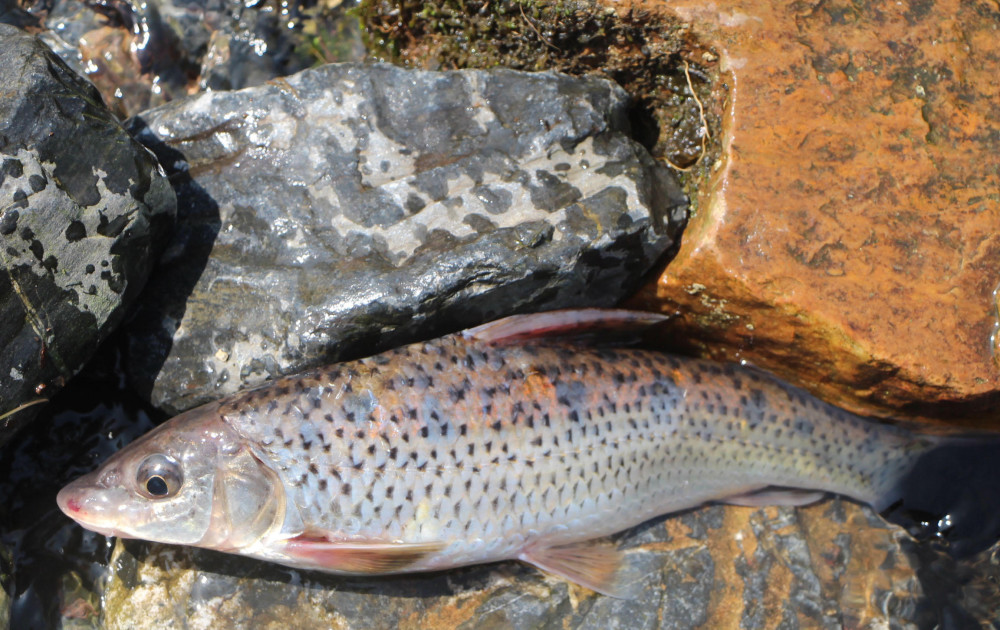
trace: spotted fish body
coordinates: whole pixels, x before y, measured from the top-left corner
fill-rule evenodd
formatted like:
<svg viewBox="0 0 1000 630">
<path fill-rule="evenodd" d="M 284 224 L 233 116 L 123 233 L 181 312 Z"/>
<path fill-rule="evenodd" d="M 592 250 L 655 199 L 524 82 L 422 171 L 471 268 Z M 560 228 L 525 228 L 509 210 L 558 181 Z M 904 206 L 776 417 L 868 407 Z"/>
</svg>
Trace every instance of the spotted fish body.
<svg viewBox="0 0 1000 630">
<path fill-rule="evenodd" d="M 587 543 L 657 516 L 718 500 L 753 501 L 753 493 L 776 487 L 839 493 L 877 506 L 892 498 L 893 489 L 930 443 L 900 428 L 861 419 L 755 370 L 630 348 L 583 346 L 545 339 L 515 343 L 485 327 L 280 380 L 190 412 L 167 423 L 59 496 L 63 509 L 89 527 L 113 534 L 153 537 L 128 523 L 108 523 L 94 489 L 109 469 L 127 481 L 154 450 L 181 464 L 191 458 L 169 447 L 171 424 L 198 437 L 186 441 L 226 443 L 205 459 L 242 456 L 249 462 L 233 474 L 217 463 L 211 486 L 198 495 L 211 513 L 203 536 L 172 541 L 213 547 L 295 566 L 351 573 L 431 570 L 503 559 L 520 559 L 610 593 L 618 557 Z M 105 500 L 121 513 L 120 499 Z"/>
</svg>

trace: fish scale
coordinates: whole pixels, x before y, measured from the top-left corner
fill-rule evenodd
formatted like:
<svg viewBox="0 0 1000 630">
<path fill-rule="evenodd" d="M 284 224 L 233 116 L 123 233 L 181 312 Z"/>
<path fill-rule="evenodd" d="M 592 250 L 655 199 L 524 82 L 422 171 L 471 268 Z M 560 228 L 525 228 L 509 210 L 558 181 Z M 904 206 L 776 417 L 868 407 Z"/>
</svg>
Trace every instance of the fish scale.
<svg viewBox="0 0 1000 630">
<path fill-rule="evenodd" d="M 910 459 L 903 446 L 914 442 L 907 431 L 862 420 L 755 371 L 634 349 L 583 348 L 553 343 L 511 347 L 477 347 L 456 335 L 277 382 L 232 400 L 220 410 L 225 420 L 260 448 L 263 457 L 279 469 L 290 502 L 299 508 L 284 525 L 289 532 L 312 528 L 349 539 L 385 538 L 410 543 L 445 541 L 448 546 L 409 568 L 427 569 L 515 557 L 529 541 L 558 545 L 604 536 L 664 513 L 772 485 L 831 491 L 873 502 Z M 276 400 L 283 413 L 267 413 Z"/>
<path fill-rule="evenodd" d="M 621 555 L 593 541 L 656 517 L 712 501 L 801 504 L 831 491 L 883 508 L 896 498 L 900 483 L 922 453 L 937 445 L 934 439 L 852 415 L 756 370 L 640 349 L 568 342 L 560 331 L 650 321 L 653 316 L 620 311 L 577 311 L 513 317 L 460 333 L 282 379 L 187 412 L 165 423 L 59 494 L 60 507 L 83 525 L 103 533 L 215 548 L 294 566 L 346 573 L 384 573 L 426 570 L 518 558 L 605 593 L 619 594 Z"/>
</svg>

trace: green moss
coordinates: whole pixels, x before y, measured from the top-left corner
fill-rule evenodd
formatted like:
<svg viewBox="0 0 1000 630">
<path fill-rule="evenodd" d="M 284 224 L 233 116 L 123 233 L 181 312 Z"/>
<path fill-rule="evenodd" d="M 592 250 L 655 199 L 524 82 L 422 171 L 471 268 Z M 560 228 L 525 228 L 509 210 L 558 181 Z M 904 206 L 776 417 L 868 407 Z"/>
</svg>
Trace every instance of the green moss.
<svg viewBox="0 0 1000 630">
<path fill-rule="evenodd" d="M 657 157 L 691 170 L 680 173 L 688 193 L 707 174 L 719 151 L 711 141 L 702 155 L 702 122 L 697 101 L 704 103 L 710 129 L 715 125 L 721 104 L 712 102 L 715 77 L 715 56 L 698 44 L 685 25 L 663 15 L 640 11 L 620 11 L 599 2 L 532 1 L 496 2 L 444 0 L 429 3 L 365 0 L 358 9 L 367 35 L 369 48 L 381 59 L 411 66 L 436 69 L 507 67 L 530 71 L 553 70 L 573 75 L 599 74 L 617 82 L 635 98 L 631 118 L 633 135 Z M 696 94 L 689 90 L 685 59 Z"/>
</svg>

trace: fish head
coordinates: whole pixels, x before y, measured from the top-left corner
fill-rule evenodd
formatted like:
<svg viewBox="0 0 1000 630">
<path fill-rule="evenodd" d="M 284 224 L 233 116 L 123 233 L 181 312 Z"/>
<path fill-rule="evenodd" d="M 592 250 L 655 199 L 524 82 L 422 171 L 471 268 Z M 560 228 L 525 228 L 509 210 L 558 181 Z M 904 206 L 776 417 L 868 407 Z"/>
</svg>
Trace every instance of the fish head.
<svg viewBox="0 0 1000 630">
<path fill-rule="evenodd" d="M 168 421 L 115 454 L 96 470 L 70 483 L 59 492 L 56 500 L 61 510 L 86 528 L 106 535 L 235 551 L 259 539 L 280 522 L 284 509 L 284 491 L 275 472 L 254 455 L 253 446 L 224 421 L 216 404 L 209 404 L 184 413 Z"/>
</svg>

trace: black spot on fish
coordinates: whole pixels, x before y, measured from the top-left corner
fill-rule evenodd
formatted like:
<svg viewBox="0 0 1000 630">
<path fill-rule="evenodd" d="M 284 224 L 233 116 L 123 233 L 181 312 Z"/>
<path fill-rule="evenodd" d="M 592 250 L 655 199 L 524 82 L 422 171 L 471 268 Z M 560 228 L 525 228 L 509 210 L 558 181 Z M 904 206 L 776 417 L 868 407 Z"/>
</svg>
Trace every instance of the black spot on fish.
<svg viewBox="0 0 1000 630">
<path fill-rule="evenodd" d="M 338 427 L 335 431 L 335 434 L 337 438 L 343 438 L 344 436 L 344 430 L 342 427 Z"/>
<path fill-rule="evenodd" d="M 344 483 L 341 487 L 341 494 L 345 495 L 349 495 L 351 492 L 352 487 L 350 483 Z"/>
<path fill-rule="evenodd" d="M 425 425 L 425 426 L 421 427 L 420 430 L 420 436 L 423 438 L 427 438 L 429 434 L 429 427 Z"/>
<path fill-rule="evenodd" d="M 318 487 L 319 491 L 326 491 L 327 487 L 328 484 L 326 479 L 320 479 L 318 483 Z"/>
</svg>

